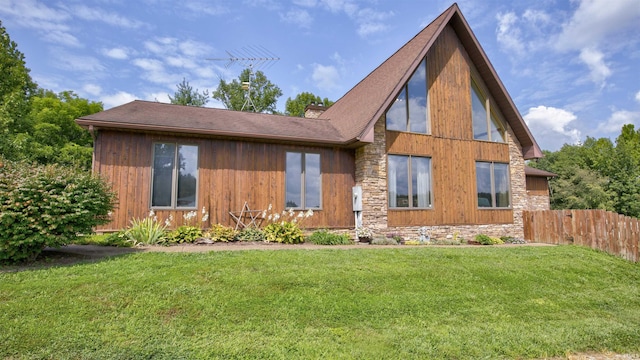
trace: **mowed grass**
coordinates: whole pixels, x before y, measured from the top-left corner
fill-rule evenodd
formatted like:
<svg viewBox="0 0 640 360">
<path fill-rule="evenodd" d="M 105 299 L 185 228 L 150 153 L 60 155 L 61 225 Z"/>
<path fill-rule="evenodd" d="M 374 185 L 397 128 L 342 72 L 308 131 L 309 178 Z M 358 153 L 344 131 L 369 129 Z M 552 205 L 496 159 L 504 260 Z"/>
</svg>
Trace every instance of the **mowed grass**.
<svg viewBox="0 0 640 360">
<path fill-rule="evenodd" d="M 9 359 L 211 359 L 215 358 L 324 359 L 457 359 L 540 358 L 578 352 L 640 353 L 640 266 L 608 255 L 580 247 L 551 247 L 398 248 L 385 249 L 252 251 L 197 253 L 135 253 L 98 262 L 38 270 L 0 273 L 0 358 Z"/>
</svg>

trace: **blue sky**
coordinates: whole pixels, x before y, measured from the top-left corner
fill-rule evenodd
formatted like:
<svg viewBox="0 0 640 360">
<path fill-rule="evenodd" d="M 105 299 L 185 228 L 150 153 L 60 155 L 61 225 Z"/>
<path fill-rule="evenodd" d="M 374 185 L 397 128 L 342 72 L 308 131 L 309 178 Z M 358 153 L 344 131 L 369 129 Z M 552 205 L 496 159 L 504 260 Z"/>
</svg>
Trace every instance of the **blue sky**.
<svg viewBox="0 0 640 360">
<path fill-rule="evenodd" d="M 42 87 L 56 91 L 71 90 L 88 99 L 103 102 L 105 109 L 138 99 L 166 102 L 184 77 L 196 89 L 213 91 L 221 78 L 228 80 L 235 79 L 243 68 L 238 64 L 226 67 L 226 62 L 206 59 L 243 55 L 270 56 L 259 47 L 280 58 L 262 69 L 270 80 L 283 90 L 277 109 L 283 111 L 286 99 L 306 90 L 335 101 L 453 3 L 447 1 L 377 0 L 183 0 L 179 2 L 160 0 L 64 0 L 0 0 L 0 17 L 2 24 L 24 54 L 33 79 Z M 623 124 L 631 123 L 640 128 L 640 0 L 540 0 L 536 1 L 462 0 L 457 3 L 539 144 L 544 150 L 556 150 L 566 143 L 575 143 L 590 137 L 617 137 Z M 223 107 L 212 99 L 207 106 Z"/>
</svg>

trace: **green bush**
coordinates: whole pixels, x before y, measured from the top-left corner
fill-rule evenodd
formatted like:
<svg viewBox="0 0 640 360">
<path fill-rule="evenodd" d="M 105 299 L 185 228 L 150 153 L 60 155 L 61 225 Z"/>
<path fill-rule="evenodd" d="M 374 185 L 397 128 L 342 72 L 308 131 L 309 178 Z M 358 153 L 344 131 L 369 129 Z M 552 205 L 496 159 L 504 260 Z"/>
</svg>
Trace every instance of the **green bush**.
<svg viewBox="0 0 640 360">
<path fill-rule="evenodd" d="M 131 220 L 131 226 L 125 232 L 129 242 L 134 246 L 145 245 L 154 245 L 163 244 L 167 241 L 165 229 L 165 225 L 160 223 L 153 217 L 148 217 L 143 219 L 135 219 Z"/>
<path fill-rule="evenodd" d="M 309 241 L 315 244 L 320 245 L 347 245 L 352 244 L 352 240 L 348 234 L 334 234 L 324 229 L 316 231 L 309 236 Z"/>
<path fill-rule="evenodd" d="M 35 165 L 25 162 L 16 162 L 6 161 L 0 158 L 0 262 L 13 262 L 33 260 L 46 246 L 59 247 L 70 243 L 82 234 L 90 234 L 95 226 L 109 222 L 108 214 L 113 208 L 115 197 L 108 184 L 102 179 L 83 172 L 57 165 Z"/>
<path fill-rule="evenodd" d="M 264 228 L 265 238 L 266 241 L 273 242 L 288 244 L 296 244 L 304 242 L 304 235 L 298 224 L 292 221 L 283 221 L 281 222 L 277 222 L 271 223 Z"/>
<path fill-rule="evenodd" d="M 193 226 L 183 225 L 172 231 L 167 234 L 167 242 L 171 244 L 192 243 L 203 236 L 203 232 L 200 228 Z"/>
<path fill-rule="evenodd" d="M 103 234 L 85 235 L 73 241 L 73 244 L 80 245 L 91 245 L 104 246 L 127 247 L 131 247 L 132 245 L 128 240 L 125 231 L 120 231 L 115 233 Z"/>
<path fill-rule="evenodd" d="M 211 225 L 211 228 L 206 232 L 205 236 L 216 242 L 227 242 L 234 241 L 237 234 L 237 231 L 233 228 L 219 224 Z"/>
<path fill-rule="evenodd" d="M 501 244 L 505 243 L 501 240 L 502 239 L 489 237 L 488 235 L 483 234 L 479 234 L 475 236 L 475 240 L 482 245 L 492 245 Z"/>
<path fill-rule="evenodd" d="M 236 236 L 235 235 L 235 240 L 240 241 L 262 241 L 265 239 L 265 235 L 263 231 L 261 229 L 255 228 L 246 228 L 239 232 L 238 232 Z"/>
<path fill-rule="evenodd" d="M 393 238 L 388 238 L 385 236 L 375 236 L 370 242 L 371 245 L 398 245 L 398 241 L 397 241 Z"/>
</svg>

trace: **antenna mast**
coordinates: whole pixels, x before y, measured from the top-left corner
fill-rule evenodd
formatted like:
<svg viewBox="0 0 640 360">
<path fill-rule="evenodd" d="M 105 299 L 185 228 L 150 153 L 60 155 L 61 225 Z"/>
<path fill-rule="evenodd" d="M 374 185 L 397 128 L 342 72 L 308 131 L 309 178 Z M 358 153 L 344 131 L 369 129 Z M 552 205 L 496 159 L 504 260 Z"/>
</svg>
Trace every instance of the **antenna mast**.
<svg viewBox="0 0 640 360">
<path fill-rule="evenodd" d="M 253 107 L 253 113 L 257 111 L 252 99 L 252 78 L 254 78 L 254 70 L 262 68 L 267 68 L 273 65 L 274 62 L 281 59 L 263 47 L 259 46 L 248 46 L 232 52 L 226 51 L 228 58 L 208 58 L 205 60 L 220 61 L 228 61 L 224 68 L 228 68 L 235 63 L 239 63 L 249 70 L 249 77 L 248 81 L 242 83 L 242 89 L 245 90 L 245 101 L 241 109 L 242 112 L 246 108 Z"/>
</svg>

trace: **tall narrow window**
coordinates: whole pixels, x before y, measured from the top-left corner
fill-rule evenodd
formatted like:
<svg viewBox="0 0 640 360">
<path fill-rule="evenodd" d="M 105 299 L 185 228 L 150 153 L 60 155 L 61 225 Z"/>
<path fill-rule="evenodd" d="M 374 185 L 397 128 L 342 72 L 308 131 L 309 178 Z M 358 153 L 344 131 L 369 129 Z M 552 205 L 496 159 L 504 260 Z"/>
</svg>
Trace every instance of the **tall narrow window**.
<svg viewBox="0 0 640 360">
<path fill-rule="evenodd" d="M 483 208 L 506 208 L 510 207 L 510 188 L 509 169 L 508 164 L 503 163 L 483 162 L 476 162 L 476 176 L 478 207 Z"/>
<path fill-rule="evenodd" d="M 505 132 L 504 128 L 499 122 L 491 109 L 491 103 L 488 98 L 485 97 L 472 79 L 471 95 L 472 101 L 472 120 L 474 135 L 474 139 L 479 140 L 484 140 L 496 142 L 505 142 Z"/>
<path fill-rule="evenodd" d="M 286 196 L 285 203 L 287 208 L 306 209 L 321 209 L 321 169 L 320 154 L 306 153 L 286 152 L 286 171 L 285 175 L 286 179 L 285 188 Z"/>
<path fill-rule="evenodd" d="M 430 132 L 428 115 L 427 76 L 426 57 L 420 64 L 405 86 L 403 86 L 398 96 L 386 114 L 386 118 L 387 130 L 407 131 L 426 134 Z"/>
<path fill-rule="evenodd" d="M 390 155 L 388 157 L 388 196 L 390 208 L 431 208 L 431 159 L 426 157 Z"/>
<path fill-rule="evenodd" d="M 151 194 L 151 207 L 158 208 L 196 208 L 198 175 L 198 146 L 190 145 L 182 145 L 171 143 L 155 143 L 154 147 Z"/>
</svg>

